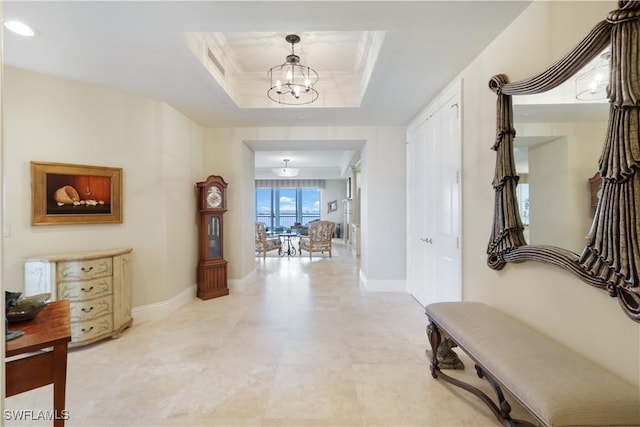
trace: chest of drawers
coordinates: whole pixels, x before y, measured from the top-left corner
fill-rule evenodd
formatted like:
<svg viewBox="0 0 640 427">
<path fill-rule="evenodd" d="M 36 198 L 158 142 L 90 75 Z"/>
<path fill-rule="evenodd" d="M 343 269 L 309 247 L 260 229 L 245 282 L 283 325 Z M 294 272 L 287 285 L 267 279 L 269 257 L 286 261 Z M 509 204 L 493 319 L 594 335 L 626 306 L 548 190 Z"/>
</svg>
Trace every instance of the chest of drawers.
<svg viewBox="0 0 640 427">
<path fill-rule="evenodd" d="M 50 292 L 53 300 L 65 299 L 70 301 L 70 314 L 72 338 L 70 346 L 77 346 L 92 343 L 107 337 L 116 337 L 132 324 L 131 307 L 131 248 L 113 250 L 70 253 L 30 257 L 25 260 L 25 296 Z"/>
</svg>

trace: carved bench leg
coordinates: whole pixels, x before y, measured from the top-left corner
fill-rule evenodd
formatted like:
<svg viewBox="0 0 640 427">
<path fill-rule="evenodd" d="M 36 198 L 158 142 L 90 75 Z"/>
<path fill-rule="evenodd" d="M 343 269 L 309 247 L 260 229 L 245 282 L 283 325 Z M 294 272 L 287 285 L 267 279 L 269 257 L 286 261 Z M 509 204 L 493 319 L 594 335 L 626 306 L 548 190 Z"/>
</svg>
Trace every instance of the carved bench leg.
<svg viewBox="0 0 640 427">
<path fill-rule="evenodd" d="M 427 328 L 427 334 L 431 344 L 432 350 L 426 350 L 425 353 L 429 360 L 432 360 L 434 351 L 435 351 L 439 369 L 464 369 L 464 365 L 457 354 L 451 349 L 457 345 L 448 337 L 440 332 L 436 325 L 430 322 Z M 429 328 L 435 328 L 439 338 L 435 348 L 434 344 L 431 340 L 431 333 Z"/>
<path fill-rule="evenodd" d="M 475 366 L 476 371 L 479 377 L 487 380 L 491 385 L 497 397 L 500 410 L 502 417 L 506 419 L 510 419 L 511 407 L 509 403 L 505 398 L 503 393 L 498 383 L 489 375 L 484 372 L 480 366 L 476 365 Z"/>
<path fill-rule="evenodd" d="M 441 371 L 440 362 L 438 355 L 438 348 L 443 344 L 445 338 L 438 327 L 431 321 L 427 327 L 427 334 L 432 350 L 430 360 L 430 365 L 431 373 L 433 378 L 438 378 L 463 389 L 471 393 L 484 402 L 503 425 L 511 427 L 518 427 L 522 426 L 531 427 L 536 427 L 535 425 L 525 420 L 515 419 L 511 418 L 510 414 L 511 410 L 510 404 L 505 399 L 499 384 L 478 365 L 474 366 L 479 377 L 487 380 L 492 386 L 497 396 L 498 405 L 486 394 L 480 389 L 448 375 Z"/>
<path fill-rule="evenodd" d="M 426 351 L 427 355 L 430 359 L 430 367 L 431 373 L 433 378 L 437 378 L 437 373 L 439 370 L 439 362 L 437 358 L 437 350 L 441 342 L 441 336 L 440 332 L 438 328 L 434 323 L 430 322 L 427 327 L 427 334 L 432 350 L 432 352 Z"/>
</svg>

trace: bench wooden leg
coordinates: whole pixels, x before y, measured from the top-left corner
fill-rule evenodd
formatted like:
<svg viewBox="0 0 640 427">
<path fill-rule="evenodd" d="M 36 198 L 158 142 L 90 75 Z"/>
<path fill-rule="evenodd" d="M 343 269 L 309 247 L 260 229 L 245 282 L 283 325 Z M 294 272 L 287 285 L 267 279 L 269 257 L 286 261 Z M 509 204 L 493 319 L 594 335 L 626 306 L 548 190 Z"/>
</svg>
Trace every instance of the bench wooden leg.
<svg viewBox="0 0 640 427">
<path fill-rule="evenodd" d="M 511 407 L 504 397 L 504 395 L 499 385 L 491 376 L 486 374 L 483 370 L 481 366 L 475 365 L 475 367 L 478 377 L 486 379 L 490 383 L 493 388 L 499 403 L 500 411 L 501 415 L 506 418 L 510 418 Z"/>
<path fill-rule="evenodd" d="M 440 332 L 438 328 L 434 323 L 430 322 L 427 327 L 427 335 L 432 349 L 431 353 L 430 366 L 431 373 L 433 378 L 437 378 L 437 373 L 439 370 L 439 362 L 437 358 L 437 350 L 440 344 L 441 340 L 441 336 Z"/>
<path fill-rule="evenodd" d="M 463 369 L 465 368 L 463 363 L 452 349 L 456 344 L 447 336 L 438 331 L 441 337 L 437 345 L 438 345 L 436 349 L 428 350 L 424 352 L 430 361 L 433 357 L 433 352 L 435 351 L 439 369 Z M 427 335 L 430 335 L 429 329 L 427 329 Z"/>
<path fill-rule="evenodd" d="M 441 371 L 440 367 L 440 363 L 437 356 L 437 350 L 443 339 L 441 332 L 437 325 L 431 321 L 427 327 L 427 333 L 430 344 L 432 348 L 432 354 L 430 367 L 433 378 L 439 378 L 449 383 L 459 387 L 471 393 L 484 402 L 503 425 L 510 427 L 517 427 L 521 426 L 532 427 L 536 427 L 536 425 L 524 420 L 514 419 L 510 417 L 511 408 L 509 404 L 506 400 L 497 382 L 489 375 L 476 363 L 476 372 L 480 378 L 485 378 L 493 387 L 498 397 L 500 407 L 486 394 L 480 389 L 448 375 Z"/>
</svg>

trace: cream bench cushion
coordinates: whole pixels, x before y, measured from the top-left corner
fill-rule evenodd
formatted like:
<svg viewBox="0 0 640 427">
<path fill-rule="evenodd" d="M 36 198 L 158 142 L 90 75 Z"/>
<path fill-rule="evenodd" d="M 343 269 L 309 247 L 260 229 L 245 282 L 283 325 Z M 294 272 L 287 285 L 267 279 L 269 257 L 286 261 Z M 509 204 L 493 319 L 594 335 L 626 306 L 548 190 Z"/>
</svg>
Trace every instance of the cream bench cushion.
<svg viewBox="0 0 640 427">
<path fill-rule="evenodd" d="M 487 374 L 495 379 L 544 425 L 553 426 L 640 426 L 640 390 L 572 351 L 529 327 L 523 323 L 484 304 L 473 302 L 432 303 L 426 307 L 426 313 L 430 320 L 466 352 Z"/>
</svg>

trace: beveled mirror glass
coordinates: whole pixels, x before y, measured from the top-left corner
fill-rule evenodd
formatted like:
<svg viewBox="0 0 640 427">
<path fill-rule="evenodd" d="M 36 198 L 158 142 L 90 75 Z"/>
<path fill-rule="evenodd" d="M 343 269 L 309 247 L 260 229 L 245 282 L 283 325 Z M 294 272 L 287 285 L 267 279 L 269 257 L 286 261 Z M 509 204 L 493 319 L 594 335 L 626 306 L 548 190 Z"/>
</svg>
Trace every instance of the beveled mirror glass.
<svg viewBox="0 0 640 427">
<path fill-rule="evenodd" d="M 593 28 L 589 34 L 569 53 L 546 70 L 526 80 L 510 83 L 505 75 L 495 75 L 488 84 L 497 95 L 496 141 L 492 148 L 496 151 L 496 165 L 493 183 L 495 194 L 493 228 L 487 250 L 489 267 L 501 270 L 508 262 L 538 261 L 554 265 L 568 270 L 590 285 L 606 290 L 611 297 L 616 297 L 626 314 L 635 321 L 640 322 L 640 119 L 640 1 L 620 0 L 617 8 Z M 609 106 L 608 120 L 598 163 L 593 165 L 602 178 L 599 195 L 584 247 L 579 253 L 562 247 L 543 244 L 528 244 L 517 198 L 519 177 L 517 172 L 514 151 L 515 135 L 512 96 L 544 93 L 557 87 L 568 80 L 604 52 L 608 46 L 610 50 L 609 71 L 606 89 Z"/>
</svg>

